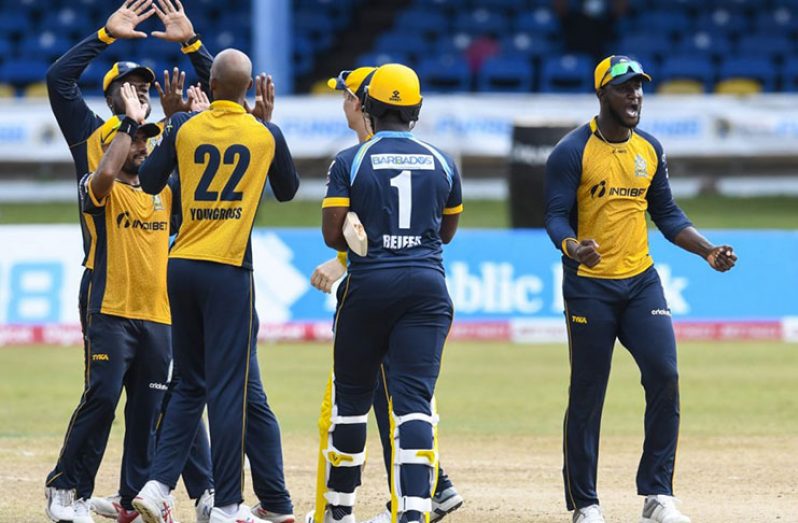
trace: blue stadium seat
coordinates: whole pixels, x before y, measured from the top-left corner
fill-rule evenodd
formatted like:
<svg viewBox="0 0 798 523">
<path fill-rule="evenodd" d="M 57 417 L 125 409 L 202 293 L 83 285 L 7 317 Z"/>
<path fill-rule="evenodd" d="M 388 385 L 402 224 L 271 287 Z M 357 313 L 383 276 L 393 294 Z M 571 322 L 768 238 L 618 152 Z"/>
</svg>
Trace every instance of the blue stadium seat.
<svg viewBox="0 0 798 523">
<path fill-rule="evenodd" d="M 462 13 L 457 16 L 453 24 L 453 28 L 458 31 L 462 31 L 476 35 L 491 33 L 497 35 L 501 34 L 509 30 L 510 25 L 505 16 L 497 12 L 482 8 L 478 8 L 470 12 Z"/>
<path fill-rule="evenodd" d="M 458 55 L 442 55 L 437 57 L 422 60 L 417 67 L 417 71 L 420 78 L 423 92 L 454 92 L 470 90 L 471 76 L 467 61 Z"/>
<path fill-rule="evenodd" d="M 762 86 L 764 91 L 774 91 L 776 87 L 777 76 L 777 72 L 767 55 L 750 55 L 738 57 L 727 57 L 721 64 L 718 71 L 718 76 L 719 80 L 737 79 L 752 79 L 758 81 Z"/>
<path fill-rule="evenodd" d="M 573 93 L 588 92 L 592 90 L 593 69 L 594 65 L 589 57 L 582 55 L 567 55 L 554 56 L 543 59 L 540 74 L 540 92 L 554 92 Z"/>
<path fill-rule="evenodd" d="M 449 25 L 448 18 L 440 12 L 433 10 L 426 10 L 414 8 L 406 10 L 399 15 L 395 20 L 393 32 L 423 33 L 426 37 L 436 37 L 449 31 Z"/>
<path fill-rule="evenodd" d="M 696 22 L 696 29 L 721 33 L 727 36 L 731 36 L 741 34 L 748 30 L 748 17 L 743 12 L 725 7 L 719 7 L 709 11 L 705 12 L 699 16 Z"/>
<path fill-rule="evenodd" d="M 613 47 L 612 52 L 616 54 L 622 54 L 628 56 L 632 54 L 643 54 L 660 58 L 672 50 L 672 44 L 668 39 L 660 35 L 654 34 L 649 35 L 645 34 L 629 34 L 620 39 L 617 44 Z"/>
<path fill-rule="evenodd" d="M 65 33 L 73 34 L 85 31 L 86 24 L 84 16 L 75 9 L 67 7 L 54 12 L 50 12 L 44 17 L 39 26 L 39 30 L 45 31 L 49 30 L 58 31 L 63 35 Z"/>
<path fill-rule="evenodd" d="M 553 53 L 558 53 L 562 50 L 558 42 L 553 42 L 539 36 L 523 32 L 504 36 L 500 42 L 502 54 L 514 54 L 529 57 L 541 56 Z"/>
<path fill-rule="evenodd" d="M 722 57 L 731 53 L 732 46 L 729 39 L 723 33 L 699 30 L 693 34 L 685 35 L 676 47 L 676 52 L 685 55 L 693 54 L 714 57 Z"/>
<path fill-rule="evenodd" d="M 370 66 L 379 66 L 388 63 L 398 63 L 406 65 L 411 65 L 415 62 L 410 57 L 410 56 L 404 53 L 381 52 L 363 54 L 358 57 L 355 64 L 357 67 Z"/>
<path fill-rule="evenodd" d="M 7 38 L 9 37 L 25 35 L 31 31 L 31 22 L 27 15 L 23 13 L 15 11 L 6 11 L 0 18 L 0 34 Z"/>
<path fill-rule="evenodd" d="M 59 36 L 52 32 L 48 31 L 40 34 L 28 37 L 21 41 L 18 48 L 20 56 L 36 59 L 37 58 L 45 60 L 49 62 L 53 61 L 59 57 L 72 47 L 73 42 Z"/>
<path fill-rule="evenodd" d="M 14 47 L 10 41 L 4 39 L 0 39 L 0 63 L 6 60 L 12 53 Z"/>
<path fill-rule="evenodd" d="M 380 36 L 377 40 L 373 50 L 378 53 L 402 53 L 410 55 L 417 59 L 429 54 L 430 46 L 420 34 L 413 35 L 406 33 L 389 32 Z"/>
<path fill-rule="evenodd" d="M 786 34 L 798 30 L 798 12 L 785 6 L 773 9 L 760 11 L 757 15 L 754 25 L 754 32 L 765 34 Z"/>
<path fill-rule="evenodd" d="M 669 10 L 652 10 L 646 11 L 637 16 L 632 22 L 637 32 L 649 34 L 655 34 L 671 36 L 679 34 L 692 32 L 693 28 L 693 24 L 690 17 L 684 11 L 671 9 Z"/>
<path fill-rule="evenodd" d="M 745 35 L 739 40 L 737 50 L 739 54 L 748 54 L 746 55 L 760 54 L 769 56 L 771 60 L 782 58 L 794 49 L 794 44 L 785 36 L 778 34 L 774 35 L 762 34 Z"/>
<path fill-rule="evenodd" d="M 531 11 L 522 13 L 515 18 L 514 30 L 517 32 L 527 32 L 551 38 L 557 34 L 560 30 L 560 26 L 558 18 L 551 9 L 541 7 Z"/>
<path fill-rule="evenodd" d="M 473 39 L 472 36 L 466 33 L 457 33 L 453 35 L 448 35 L 442 38 L 439 38 L 433 45 L 433 54 L 438 54 L 442 55 L 449 54 L 461 54 L 466 52 Z"/>
<path fill-rule="evenodd" d="M 45 77 L 49 64 L 40 60 L 27 59 L 23 60 L 10 60 L 5 62 L 0 68 L 0 82 L 20 86 L 42 81 Z"/>
<path fill-rule="evenodd" d="M 659 75 L 661 82 L 676 80 L 693 80 L 699 82 L 703 85 L 705 90 L 708 90 L 715 80 L 715 68 L 712 62 L 709 58 L 695 55 L 672 55 L 665 58 L 662 64 Z"/>
<path fill-rule="evenodd" d="M 533 83 L 533 70 L 529 60 L 517 55 L 511 56 L 500 56 L 489 58 L 484 62 L 477 76 L 477 90 L 482 91 L 525 92 L 531 92 Z"/>
</svg>

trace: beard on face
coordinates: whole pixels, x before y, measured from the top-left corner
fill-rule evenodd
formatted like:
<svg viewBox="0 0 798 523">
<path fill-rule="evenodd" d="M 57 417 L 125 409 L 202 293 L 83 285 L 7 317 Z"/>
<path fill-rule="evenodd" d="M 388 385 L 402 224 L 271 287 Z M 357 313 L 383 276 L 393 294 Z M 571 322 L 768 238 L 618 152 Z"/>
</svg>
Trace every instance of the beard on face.
<svg viewBox="0 0 798 523">
<path fill-rule="evenodd" d="M 122 171 L 129 175 L 138 175 L 140 167 L 144 160 L 139 160 L 136 158 L 128 158 L 125 162 L 122 168 Z"/>
<path fill-rule="evenodd" d="M 614 108 L 610 105 L 608 105 L 609 113 L 613 120 L 621 126 L 631 129 L 636 128 L 639 123 L 641 114 L 641 109 L 638 109 L 638 113 L 636 119 L 635 117 L 634 122 L 631 126 L 627 118 L 624 114 Z"/>
</svg>

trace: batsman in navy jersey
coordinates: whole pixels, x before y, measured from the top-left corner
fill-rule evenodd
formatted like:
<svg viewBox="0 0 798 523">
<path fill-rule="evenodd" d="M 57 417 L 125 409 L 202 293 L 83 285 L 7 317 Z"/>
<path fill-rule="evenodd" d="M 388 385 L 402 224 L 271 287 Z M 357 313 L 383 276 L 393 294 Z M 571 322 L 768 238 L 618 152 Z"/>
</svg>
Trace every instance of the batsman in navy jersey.
<svg viewBox="0 0 798 523">
<path fill-rule="evenodd" d="M 392 476 L 391 499 L 392 521 L 424 521 L 431 508 L 430 496 L 437 480 L 436 414 L 433 397 L 444 343 L 452 322 L 453 308 L 446 286 L 442 258 L 442 244 L 452 240 L 462 208 L 460 177 L 452 160 L 434 147 L 416 139 L 409 130 L 420 112 L 421 100 L 418 77 L 410 68 L 397 64 L 388 64 L 375 71 L 366 97 L 365 110 L 376 133 L 369 141 L 339 153 L 330 169 L 327 193 L 323 203 L 323 234 L 328 247 L 349 253 L 349 274 L 339 287 L 335 325 L 334 368 L 327 387 L 319 423 L 321 437 L 315 510 L 306 521 L 354 522 L 353 506 L 365 456 L 366 424 L 381 363 L 386 355 L 391 359 L 388 380 L 394 472 Z M 348 211 L 357 212 L 368 237 L 368 251 L 363 257 L 349 250 L 341 230 Z"/>
</svg>

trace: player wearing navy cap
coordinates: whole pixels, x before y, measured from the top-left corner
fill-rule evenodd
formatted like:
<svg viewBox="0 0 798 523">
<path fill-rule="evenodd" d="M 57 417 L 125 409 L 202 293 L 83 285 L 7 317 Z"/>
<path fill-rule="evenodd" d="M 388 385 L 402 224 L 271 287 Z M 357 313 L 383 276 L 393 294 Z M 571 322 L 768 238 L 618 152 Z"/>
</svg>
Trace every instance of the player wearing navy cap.
<svg viewBox="0 0 798 523">
<path fill-rule="evenodd" d="M 103 152 L 102 138 L 108 136 L 119 124 L 124 117 L 125 107 L 120 88 L 125 81 L 134 87 L 148 116 L 150 112 L 149 90 L 156 77 L 149 68 L 130 61 L 117 62 L 104 76 L 102 86 L 108 106 L 114 116 L 106 120 L 94 113 L 87 105 L 78 86 L 78 80 L 88 65 L 118 39 L 145 38 L 146 34 L 135 29 L 137 25 L 154 14 L 158 15 L 164 26 L 164 31 L 153 32 L 153 36 L 182 44 L 182 50 L 190 59 L 199 78 L 206 86 L 212 58 L 195 33 L 192 24 L 178 1 L 176 8 L 170 0 L 158 0 L 158 5 L 153 5 L 151 0 L 127 0 L 109 18 L 103 27 L 68 51 L 49 68 L 46 79 L 51 108 L 70 149 L 75 167 L 77 183 L 85 173 L 96 171 Z M 92 444 L 80 460 L 76 480 L 75 492 L 57 488 L 48 481 L 46 492 L 49 504 L 57 512 L 57 505 L 69 506 L 72 500 L 89 500 L 94 487 L 93 480 L 106 444 L 111 427 L 110 423 L 91 437 Z M 197 438 L 183 477 L 191 498 L 208 500 L 212 482 L 210 475 L 210 458 L 206 434 L 204 428 Z M 188 104 L 176 90 L 180 83 L 164 85 L 162 101 L 165 113 L 188 109 Z M 118 495 L 107 498 L 92 498 L 92 508 L 105 517 L 115 517 L 121 507 Z M 88 291 L 91 278 L 91 270 L 87 267 L 80 285 L 79 314 L 84 333 Z M 83 213 L 79 213 L 84 242 L 84 254 L 88 260 L 91 239 Z M 86 353 L 85 364 L 88 370 L 91 363 Z"/>
<path fill-rule="evenodd" d="M 328 87 L 343 92 L 343 109 L 349 127 L 358 135 L 358 142 L 362 143 L 373 137 L 368 119 L 363 112 L 366 90 L 376 70 L 376 67 L 362 67 L 349 71 L 341 71 L 336 78 L 329 78 Z M 389 358 L 386 356 L 381 365 L 374 393 L 373 409 L 379 432 L 388 481 L 390 489 L 393 466 L 391 462 L 392 440 L 390 425 L 389 394 L 385 380 L 389 372 Z M 463 498 L 455 489 L 447 474 L 439 464 L 438 469 L 438 479 L 432 499 L 432 510 L 430 514 L 430 522 L 438 521 L 463 505 Z M 338 256 L 327 261 L 317 267 L 311 277 L 312 285 L 323 292 L 331 293 L 332 285 L 346 273 L 347 252 L 339 252 Z M 391 519 L 390 502 L 387 509 L 365 523 L 388 523 Z"/>
<path fill-rule="evenodd" d="M 340 152 L 330 168 L 327 194 L 323 202 L 323 234 L 327 245 L 339 251 L 348 250 L 350 273 L 338 289 L 338 307 L 335 320 L 334 369 L 327 386 L 319 423 L 320 445 L 315 509 L 305 517 L 308 523 L 354 522 L 355 493 L 364 459 L 367 414 L 372 404 L 380 365 L 387 354 L 391 361 L 386 382 L 388 387 L 392 451 L 391 498 L 391 521 L 424 522 L 432 508 L 430 498 L 437 480 L 438 460 L 436 436 L 437 417 L 433 398 L 445 338 L 451 325 L 453 310 L 446 286 L 442 261 L 442 244 L 452 240 L 462 208 L 460 178 L 453 160 L 434 147 L 416 139 L 410 131 L 419 114 L 422 101 L 416 72 L 397 63 L 378 67 L 366 91 L 364 110 L 375 133 L 369 141 Z M 358 213 L 368 239 L 367 252 L 359 254 L 349 248 L 342 232 L 348 212 Z"/>
<path fill-rule="evenodd" d="M 563 288 L 571 367 L 569 398 L 564 424 L 564 479 L 566 503 L 575 523 L 604 523 L 596 488 L 600 420 L 616 338 L 630 351 L 641 371 L 646 400 L 644 445 L 637 475 L 637 494 L 646 496 L 641 523 L 689 523 L 690 519 L 676 508 L 673 496 L 673 476 L 679 425 L 679 391 L 675 340 L 670 311 L 648 248 L 646 210 L 659 230 L 674 244 L 705 259 L 713 269 L 722 272 L 732 269 L 737 259 L 729 245 L 714 246 L 698 232 L 672 199 L 664 150 L 653 136 L 638 129 L 643 99 L 642 81 L 650 79 L 640 64 L 624 56 L 611 56 L 598 63 L 594 73 L 594 85 L 601 108 L 598 116 L 565 136 L 551 153 L 546 166 L 546 226 L 548 234 L 563 256 Z"/>
</svg>

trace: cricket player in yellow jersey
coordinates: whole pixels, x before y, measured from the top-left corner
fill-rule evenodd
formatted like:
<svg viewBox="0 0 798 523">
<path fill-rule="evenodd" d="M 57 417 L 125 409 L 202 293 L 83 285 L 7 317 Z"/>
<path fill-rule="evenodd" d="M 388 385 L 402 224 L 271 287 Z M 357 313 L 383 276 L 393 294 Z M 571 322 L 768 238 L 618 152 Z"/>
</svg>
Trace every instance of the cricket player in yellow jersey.
<svg viewBox="0 0 798 523">
<path fill-rule="evenodd" d="M 714 246 L 698 232 L 672 199 L 664 150 L 656 138 L 637 128 L 642 110 L 644 80 L 651 80 L 639 63 L 624 56 L 611 56 L 598 63 L 594 73 L 594 85 L 600 105 L 599 115 L 564 137 L 551 153 L 546 166 L 546 226 L 549 236 L 563 255 L 563 291 L 569 339 L 571 371 L 568 406 L 564 424 L 564 478 L 567 509 L 573 510 L 573 523 L 604 523 L 596 489 L 600 421 L 616 338 L 630 351 L 640 369 L 646 398 L 645 441 L 637 475 L 637 493 L 645 497 L 641 523 L 690 523 L 674 504 L 673 477 L 680 416 L 676 346 L 670 311 L 649 251 L 646 212 L 668 240 L 706 260 L 712 269 L 722 272 L 732 269 L 737 259 L 729 245 Z"/>
<path fill-rule="evenodd" d="M 142 188 L 157 195 L 167 183 L 169 173 L 177 168 L 180 197 L 181 226 L 169 255 L 168 290 L 173 313 L 173 344 L 175 364 L 182 372 L 165 417 L 149 480 L 134 502 L 146 521 L 168 521 L 163 509 L 169 502 L 165 474 L 173 460 L 185 460 L 193 434 L 184 428 L 197 426 L 207 399 L 216 505 L 210 514 L 211 523 L 254 522 L 293 523 L 293 505 L 284 483 L 279 425 L 263 393 L 256 356 L 258 320 L 255 310 L 250 236 L 267 178 L 278 201 L 292 200 L 300 182 L 290 153 L 279 128 L 246 112 L 244 99 L 252 83 L 252 64 L 246 55 L 230 48 L 217 55 L 211 69 L 211 88 L 214 100 L 209 110 L 198 113 L 177 113 L 167 121 L 162 140 L 141 168 Z M 256 493 L 260 485 L 269 484 L 274 495 L 252 510 L 243 504 L 245 448 L 250 464 Z M 264 97 L 266 76 L 257 78 L 258 95 Z"/>
<path fill-rule="evenodd" d="M 88 452 L 94 435 L 103 431 L 112 420 L 123 386 L 127 397 L 125 412 L 125 439 L 119 490 L 122 507 L 118 521 L 131 521 L 138 515 L 132 512 L 132 498 L 144 484 L 154 449 L 156 423 L 169 378 L 171 357 L 170 312 L 166 289 L 166 273 L 173 188 L 165 187 L 155 195 L 147 195 L 138 185 L 138 169 L 147 154 L 146 141 L 160 132 L 157 125 L 143 123 L 146 112 L 134 87 L 126 83 L 121 87 L 126 106 L 126 116 L 104 139 L 105 152 L 96 171 L 85 176 L 80 183 L 80 197 L 90 244 L 86 265 L 92 271 L 88 294 L 86 389 L 71 419 L 57 464 L 48 477 L 48 485 L 67 491 L 78 487 L 82 457 Z M 85 497 L 69 505 L 57 503 L 55 497 L 47 504 L 47 515 L 55 521 L 91 522 Z"/>
</svg>

